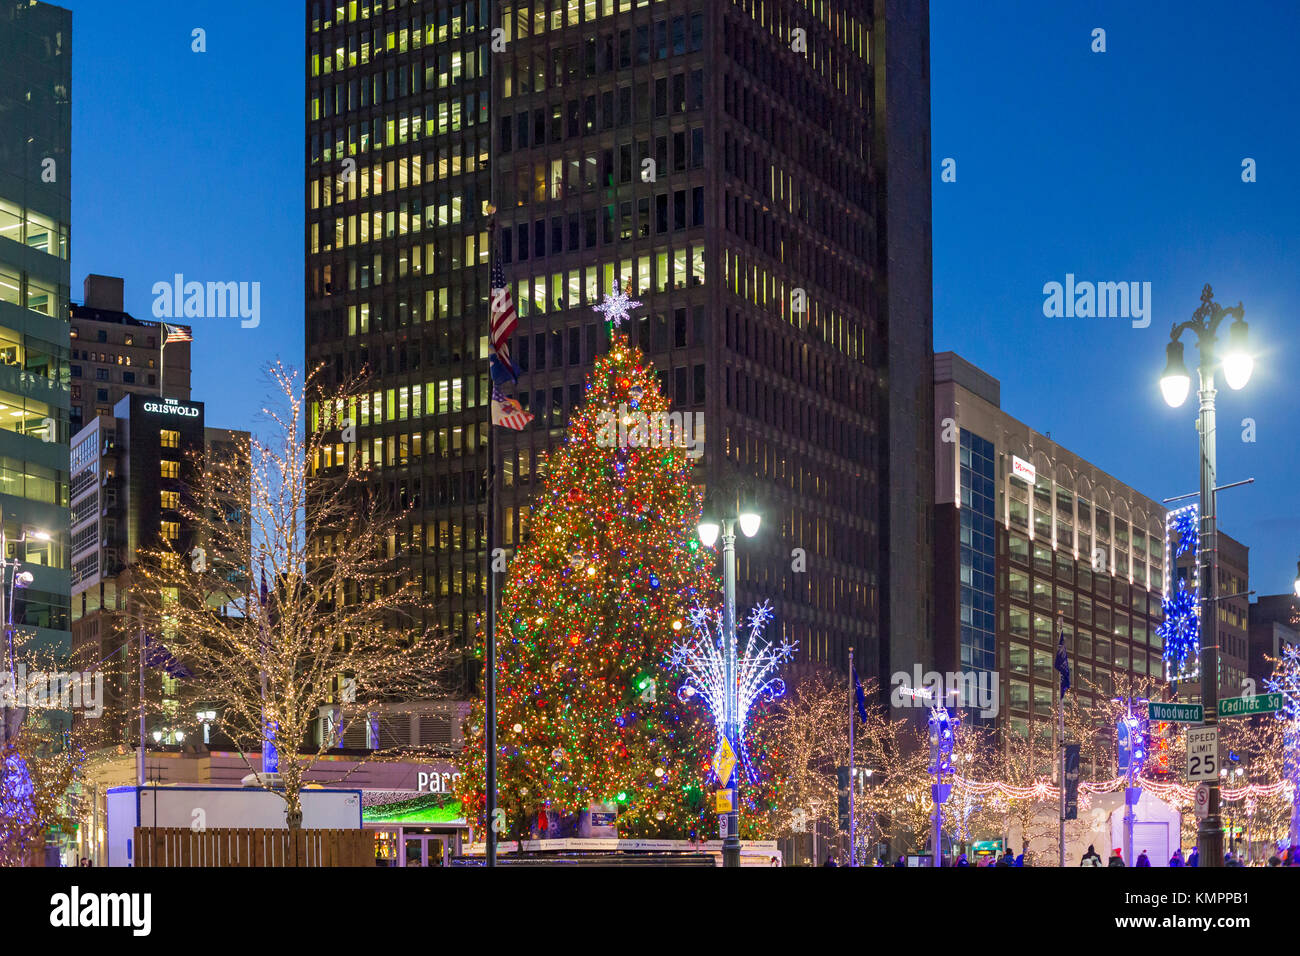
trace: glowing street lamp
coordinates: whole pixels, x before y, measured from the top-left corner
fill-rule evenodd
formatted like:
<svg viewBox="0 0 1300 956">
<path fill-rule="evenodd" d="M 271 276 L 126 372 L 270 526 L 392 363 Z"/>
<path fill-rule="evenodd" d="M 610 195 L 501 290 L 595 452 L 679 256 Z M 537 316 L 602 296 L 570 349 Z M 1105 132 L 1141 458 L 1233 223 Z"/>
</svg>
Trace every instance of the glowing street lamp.
<svg viewBox="0 0 1300 956">
<path fill-rule="evenodd" d="M 1200 359 L 1198 374 L 1200 465 L 1199 513 L 1201 523 L 1198 540 L 1202 592 L 1200 684 L 1205 726 L 1217 726 L 1219 663 L 1216 631 L 1217 543 L 1217 518 L 1216 495 L 1217 455 L 1215 433 L 1215 370 L 1221 366 L 1226 383 L 1235 391 L 1247 385 L 1253 370 L 1253 359 L 1248 349 L 1248 328 L 1241 303 L 1225 309 L 1214 301 L 1211 285 L 1204 285 L 1200 304 L 1188 321 L 1173 326 L 1166 350 L 1167 362 L 1159 387 L 1168 406 L 1181 407 L 1189 392 L 1191 379 L 1184 361 L 1184 347 L 1179 337 L 1186 331 L 1195 332 Z M 1201 820 L 1198 833 L 1198 846 L 1201 866 L 1222 866 L 1224 862 L 1220 810 L 1220 780 L 1208 780 L 1209 797 L 1206 816 Z M 1218 353 L 1218 329 L 1228 317 L 1234 318 L 1222 358 Z"/>
</svg>

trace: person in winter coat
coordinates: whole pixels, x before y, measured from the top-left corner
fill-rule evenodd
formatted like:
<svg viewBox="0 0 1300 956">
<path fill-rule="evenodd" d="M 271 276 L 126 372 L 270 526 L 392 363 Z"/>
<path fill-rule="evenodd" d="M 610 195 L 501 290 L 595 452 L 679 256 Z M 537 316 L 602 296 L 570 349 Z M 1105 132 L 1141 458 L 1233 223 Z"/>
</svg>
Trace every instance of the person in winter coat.
<svg viewBox="0 0 1300 956">
<path fill-rule="evenodd" d="M 1199 847 L 1193 847 L 1188 856 L 1186 865 L 1189 867 L 1199 867 Z"/>
<path fill-rule="evenodd" d="M 1169 862 L 1169 867 L 1184 867 L 1184 860 L 1181 852 L 1181 848 L 1177 848 L 1174 852 Z"/>
<path fill-rule="evenodd" d="M 1003 856 L 998 861 L 996 865 L 1000 867 L 1010 867 L 1015 865 L 1015 858 L 1010 848 L 1007 848 Z"/>
<path fill-rule="evenodd" d="M 969 863 L 967 858 L 967 854 L 964 852 L 959 855 L 956 865 L 958 867 L 968 867 Z"/>
<path fill-rule="evenodd" d="M 1107 864 L 1108 867 L 1125 867 L 1126 865 L 1123 860 L 1121 848 L 1114 848 Z"/>
<path fill-rule="evenodd" d="M 834 867 L 838 866 L 838 865 L 833 854 L 828 854 L 825 863 L 822 865 L 825 867 Z"/>
<path fill-rule="evenodd" d="M 1147 852 L 1144 849 L 1140 854 L 1135 863 L 1135 867 L 1150 867 L 1151 865 Z"/>
<path fill-rule="evenodd" d="M 1103 866 L 1102 860 L 1100 856 L 1095 850 L 1095 846 L 1090 844 L 1087 849 L 1081 860 L 1080 866 L 1085 867 L 1099 867 Z"/>
</svg>

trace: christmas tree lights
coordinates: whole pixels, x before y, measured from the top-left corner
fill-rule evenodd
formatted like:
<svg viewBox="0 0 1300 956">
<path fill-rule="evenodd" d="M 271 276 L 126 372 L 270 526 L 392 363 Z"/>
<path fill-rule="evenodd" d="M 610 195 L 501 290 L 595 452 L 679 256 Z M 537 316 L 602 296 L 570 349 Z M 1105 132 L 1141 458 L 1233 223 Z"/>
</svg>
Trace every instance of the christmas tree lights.
<svg viewBox="0 0 1300 956">
<path fill-rule="evenodd" d="M 498 669 L 498 806 L 505 812 L 503 838 L 529 835 L 545 819 L 551 832 L 566 833 L 592 805 L 616 804 L 620 837 L 709 838 L 717 834 L 716 819 L 703 798 L 714 736 L 695 708 L 662 690 L 682 682 L 670 663 L 672 649 L 694 608 L 706 607 L 720 589 L 695 531 L 703 499 L 685 449 L 673 442 L 610 442 L 604 424 L 621 406 L 656 417 L 670 410 L 651 364 L 617 332 L 607 354 L 598 358 L 587 383 L 585 402 L 570 418 L 567 441 L 551 452 L 547 482 L 532 506 L 527 536 L 509 565 L 497 622 Z M 484 824 L 484 704 L 480 698 L 472 707 L 459 787 L 468 819 Z M 769 806 L 771 798 L 759 786 L 747 798 Z"/>
</svg>

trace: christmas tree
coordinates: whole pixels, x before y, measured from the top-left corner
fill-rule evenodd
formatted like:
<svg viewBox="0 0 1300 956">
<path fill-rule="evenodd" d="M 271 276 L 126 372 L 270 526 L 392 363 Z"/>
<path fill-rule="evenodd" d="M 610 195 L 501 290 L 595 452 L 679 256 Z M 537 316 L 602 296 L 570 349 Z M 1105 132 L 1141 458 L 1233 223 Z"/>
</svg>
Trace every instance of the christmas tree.
<svg viewBox="0 0 1300 956">
<path fill-rule="evenodd" d="M 706 837 L 717 835 L 716 818 L 705 799 L 715 735 L 702 710 L 677 699 L 684 675 L 670 671 L 671 649 L 689 625 L 692 610 L 715 605 L 719 588 L 711 567 L 715 556 L 700 545 L 696 531 L 703 495 L 690 476 L 695 437 L 660 392 L 651 364 L 617 332 L 608 353 L 598 359 L 586 387 L 586 402 L 570 419 L 567 442 L 551 454 L 549 478 L 532 509 L 527 537 L 509 567 L 497 620 L 498 684 L 499 806 L 506 812 L 504 837 L 524 836 L 542 821 L 573 820 L 593 804 L 617 804 L 619 836 Z M 481 699 L 472 709 L 461 784 L 466 813 L 481 823 L 484 810 L 484 706 Z"/>
</svg>

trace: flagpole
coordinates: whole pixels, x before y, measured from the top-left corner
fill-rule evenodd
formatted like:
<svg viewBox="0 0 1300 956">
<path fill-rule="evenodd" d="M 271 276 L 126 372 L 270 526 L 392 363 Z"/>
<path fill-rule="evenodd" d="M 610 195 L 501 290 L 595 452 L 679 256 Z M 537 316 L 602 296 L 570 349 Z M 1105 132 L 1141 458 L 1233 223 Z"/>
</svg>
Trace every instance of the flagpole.
<svg viewBox="0 0 1300 956">
<path fill-rule="evenodd" d="M 138 637 L 139 649 L 138 676 L 139 743 L 137 757 L 137 776 L 139 786 L 143 787 L 146 782 L 146 732 L 144 660 L 145 656 L 145 631 L 141 623 Z"/>
<path fill-rule="evenodd" d="M 856 773 L 854 760 L 855 720 L 854 649 L 849 646 L 849 673 L 848 677 L 849 713 L 849 819 L 850 845 L 850 867 L 857 867 L 856 842 L 855 795 L 855 779 Z"/>
<path fill-rule="evenodd" d="M 1065 834 L 1066 826 L 1066 775 L 1064 713 L 1064 693 L 1059 676 L 1057 682 L 1058 690 L 1058 758 L 1060 770 L 1059 783 L 1060 789 L 1059 812 L 1059 866 L 1064 868 L 1066 864 Z M 1063 615 L 1058 611 L 1058 640 L 1064 652 Z"/>
<path fill-rule="evenodd" d="M 165 359 L 165 349 L 167 330 L 167 325 L 163 322 L 160 326 L 159 347 L 160 352 L 159 365 L 159 398 L 164 397 Z"/>
<path fill-rule="evenodd" d="M 487 567 L 485 677 L 486 815 L 486 865 L 493 869 L 497 863 L 497 832 L 495 828 L 497 804 L 497 732 L 495 603 L 496 593 L 494 554 L 496 547 L 497 505 L 496 444 L 492 398 L 489 393 L 487 428 L 488 439 L 486 559 Z M 489 270 L 491 275 L 491 258 L 496 252 L 499 129 L 498 64 L 495 56 L 489 62 L 490 181 Z M 493 2 L 489 26 L 498 27 L 501 22 L 499 3 Z M 491 338 L 492 282 L 489 278 L 489 338 Z M 493 387 L 489 370 L 489 392 Z"/>
</svg>

